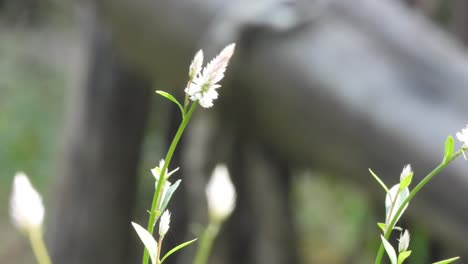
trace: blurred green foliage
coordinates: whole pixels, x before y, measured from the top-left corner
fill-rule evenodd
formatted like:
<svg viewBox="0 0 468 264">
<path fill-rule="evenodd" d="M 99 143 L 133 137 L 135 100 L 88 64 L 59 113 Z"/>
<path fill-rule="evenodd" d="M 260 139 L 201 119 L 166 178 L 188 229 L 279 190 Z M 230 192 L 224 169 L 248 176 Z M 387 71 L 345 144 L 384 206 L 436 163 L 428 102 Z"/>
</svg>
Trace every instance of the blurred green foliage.
<svg viewBox="0 0 468 264">
<path fill-rule="evenodd" d="M 24 43 L 27 38 L 3 31 L 0 43 L 0 208 L 3 209 L 7 203 L 14 173 L 20 170 L 26 172 L 40 191 L 45 193 L 52 173 L 52 165 L 58 144 L 61 116 L 63 104 L 64 84 L 64 74 L 45 62 L 34 56 L 31 46 Z"/>
</svg>

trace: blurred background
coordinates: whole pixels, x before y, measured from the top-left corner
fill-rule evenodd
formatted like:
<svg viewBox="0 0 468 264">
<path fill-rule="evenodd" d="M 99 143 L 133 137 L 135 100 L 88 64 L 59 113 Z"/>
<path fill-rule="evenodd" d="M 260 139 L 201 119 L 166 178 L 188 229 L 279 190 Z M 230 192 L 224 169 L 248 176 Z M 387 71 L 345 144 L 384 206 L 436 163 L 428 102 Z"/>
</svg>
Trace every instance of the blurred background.
<svg viewBox="0 0 468 264">
<path fill-rule="evenodd" d="M 56 203 L 57 175 L 60 170 L 58 162 L 62 154 L 60 150 L 67 138 L 65 126 L 68 106 L 75 100 L 72 90 L 83 83 L 82 78 L 86 74 L 87 56 L 78 7 L 68 1 L 50 0 L 0 0 L 0 241 L 0 263 L 12 264 L 33 263 L 27 239 L 15 230 L 9 219 L 9 197 L 14 174 L 18 171 L 24 171 L 43 195 L 47 213 L 46 222 L 50 223 Z M 299 263 L 372 263 L 378 241 L 378 230 L 375 223 L 382 219 L 383 205 L 373 202 L 366 189 L 353 181 L 339 175 L 324 174 L 309 168 L 293 170 L 289 200 L 293 214 Z M 138 165 L 139 177 L 136 205 L 133 211 L 134 217 L 141 219 L 145 217 L 144 211 L 152 194 L 152 179 L 149 169 L 155 166 L 158 159 L 163 156 L 169 122 L 168 105 L 153 94 L 150 114 L 146 128 L 141 161 Z M 423 15 L 436 26 L 444 29 L 462 42 L 468 41 L 468 3 L 464 0 L 413 0 L 403 3 L 416 14 Z M 425 228 L 409 224 L 412 231 L 412 243 L 413 254 L 408 263 L 429 263 L 433 246 Z M 136 245 L 135 254 L 139 257 L 140 245 Z M 137 259 L 127 263 L 138 263 Z"/>
</svg>

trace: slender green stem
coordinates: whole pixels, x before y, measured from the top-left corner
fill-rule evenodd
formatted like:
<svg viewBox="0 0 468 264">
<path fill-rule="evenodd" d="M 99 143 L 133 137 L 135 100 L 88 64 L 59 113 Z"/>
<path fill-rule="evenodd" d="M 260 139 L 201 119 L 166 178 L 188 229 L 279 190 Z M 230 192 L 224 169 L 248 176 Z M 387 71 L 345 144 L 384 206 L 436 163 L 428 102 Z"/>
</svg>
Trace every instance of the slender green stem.
<svg viewBox="0 0 468 264">
<path fill-rule="evenodd" d="M 160 177 L 153 196 L 152 204 L 149 217 L 147 229 L 150 234 L 153 234 L 154 224 L 161 213 L 160 211 L 156 217 L 156 210 L 159 209 L 161 202 L 162 188 L 167 180 L 165 175 L 166 171 L 170 164 L 173 155 L 179 141 L 193 113 L 198 105 L 198 102 L 194 102 L 191 106 L 188 112 L 185 114 L 181 124 L 178 129 L 173 139 L 165 158 L 163 168 L 161 168 Z M 148 264 L 149 258 L 149 253 L 145 248 L 142 263 L 144 264 Z"/>
<path fill-rule="evenodd" d="M 449 164 L 455 159 L 463 153 L 463 149 L 455 153 L 451 156 L 449 158 L 445 159 L 422 180 L 418 184 L 410 193 L 410 194 L 400 206 L 390 224 L 386 227 L 386 231 L 384 237 L 388 240 L 391 234 L 396 223 L 398 217 L 406 206 L 422 188 L 424 186 L 436 175 L 440 172 Z M 382 259 L 384 252 L 384 248 L 382 243 L 381 243 L 375 260 L 375 264 L 381 264 Z"/>
<path fill-rule="evenodd" d="M 48 254 L 42 235 L 42 231 L 39 227 L 38 229 L 34 229 L 30 230 L 28 235 L 34 254 L 36 259 L 39 264 L 50 264 L 52 263 Z"/>
<path fill-rule="evenodd" d="M 222 222 L 210 220 L 209 224 L 202 235 L 199 246 L 196 253 L 193 264 L 206 264 L 211 251 L 212 246 L 215 239 L 219 231 Z"/>
</svg>

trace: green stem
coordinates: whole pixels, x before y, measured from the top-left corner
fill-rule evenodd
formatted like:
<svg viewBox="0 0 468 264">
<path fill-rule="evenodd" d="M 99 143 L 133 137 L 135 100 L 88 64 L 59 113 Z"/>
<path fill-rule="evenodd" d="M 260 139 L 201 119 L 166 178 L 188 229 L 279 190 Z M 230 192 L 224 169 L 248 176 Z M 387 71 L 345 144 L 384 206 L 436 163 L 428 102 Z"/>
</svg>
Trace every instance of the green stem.
<svg viewBox="0 0 468 264">
<path fill-rule="evenodd" d="M 29 232 L 28 236 L 34 253 L 36 259 L 39 264 L 50 264 L 52 263 L 48 254 L 42 235 L 42 230 L 39 228 L 35 229 L 33 229 Z"/>
<path fill-rule="evenodd" d="M 156 217 L 156 211 L 159 207 L 161 203 L 162 188 L 167 179 L 165 174 L 167 169 L 168 168 L 175 150 L 180 139 L 193 113 L 198 105 L 198 102 L 194 102 L 191 106 L 187 114 L 185 114 L 181 124 L 178 129 L 173 139 L 165 158 L 163 168 L 161 168 L 161 172 L 159 180 L 155 191 L 153 197 L 152 203 L 147 229 L 150 234 L 153 234 L 154 224 L 159 216 L 161 212 Z M 144 264 L 148 264 L 149 258 L 149 253 L 145 248 L 142 263 Z"/>
<path fill-rule="evenodd" d="M 215 239 L 219 231 L 221 224 L 221 222 L 217 221 L 212 221 L 212 219 L 202 235 L 199 246 L 196 253 L 193 264 L 206 264 L 211 251 L 212 246 Z"/>
<path fill-rule="evenodd" d="M 463 149 L 457 152 L 450 157 L 445 159 L 422 180 L 418 184 L 410 193 L 410 194 L 400 206 L 397 211 L 389 226 L 386 227 L 386 231 L 384 237 L 388 240 L 395 225 L 398 217 L 406 206 L 422 188 L 424 186 L 436 175 L 441 171 L 455 159 L 463 153 Z M 382 259 L 384 252 L 384 248 L 382 243 L 381 243 L 375 260 L 375 264 L 381 264 Z"/>
</svg>

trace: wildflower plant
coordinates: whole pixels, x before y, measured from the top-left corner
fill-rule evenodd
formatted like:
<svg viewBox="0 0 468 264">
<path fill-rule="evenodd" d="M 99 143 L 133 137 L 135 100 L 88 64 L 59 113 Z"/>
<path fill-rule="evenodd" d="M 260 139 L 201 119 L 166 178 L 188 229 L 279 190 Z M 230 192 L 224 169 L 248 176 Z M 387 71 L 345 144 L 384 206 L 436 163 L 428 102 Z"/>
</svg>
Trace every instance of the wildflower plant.
<svg viewBox="0 0 468 264">
<path fill-rule="evenodd" d="M 375 264 L 381 264 L 385 250 L 390 260 L 391 264 L 402 264 L 411 255 L 411 251 L 408 250 L 410 242 L 410 235 L 408 230 L 403 230 L 395 225 L 408 207 L 409 203 L 422 188 L 436 175 L 459 156 L 462 155 L 466 158 L 464 151 L 468 150 L 468 126 L 455 134 L 460 142 L 461 140 L 462 146 L 458 151 L 454 152 L 454 140 L 452 136 L 448 136 L 445 143 L 445 152 L 441 163 L 426 176 L 410 191 L 410 187 L 413 177 L 413 172 L 410 165 L 405 166 L 401 174 L 399 183 L 389 189 L 377 175 L 373 171 L 369 169 L 371 174 L 386 192 L 385 203 L 386 213 L 385 218 L 385 222 L 377 224 L 382 231 L 381 238 L 381 243 L 375 260 Z M 389 241 L 391 233 L 394 229 L 403 231 L 400 236 L 397 252 L 393 247 Z M 460 257 L 455 257 L 433 263 L 436 264 L 447 264 L 456 261 Z"/>
<path fill-rule="evenodd" d="M 169 231 L 170 214 L 166 208 L 173 194 L 180 184 L 180 179 L 172 184 L 169 180 L 171 175 L 177 172 L 178 168 L 171 171 L 168 170 L 173 154 L 182 135 L 191 117 L 198 105 L 204 108 L 209 108 L 213 106 L 213 102 L 218 98 L 218 94 L 217 90 L 222 86 L 219 83 L 223 78 L 230 59 L 235 51 L 235 44 L 230 44 L 223 49 L 217 56 L 203 67 L 203 50 L 197 52 L 189 68 L 189 77 L 185 91 L 185 99 L 182 105 L 175 97 L 168 93 L 163 91 L 155 91 L 159 94 L 173 102 L 179 107 L 182 117 L 182 121 L 174 137 L 164 160 L 161 160 L 158 166 L 151 170 L 152 173 L 155 178 L 155 189 L 146 230 L 138 224 L 131 222 L 134 228 L 145 246 L 142 263 L 145 264 L 151 259 L 152 264 L 160 264 L 169 256 L 178 250 L 196 241 L 195 239 L 183 243 L 161 256 L 161 247 L 165 234 Z M 155 224 L 158 218 L 160 222 L 159 227 L 159 239 L 157 242 L 153 237 Z M 229 206 L 233 208 L 233 201 Z M 221 222 L 218 221 L 218 229 Z"/>
</svg>

